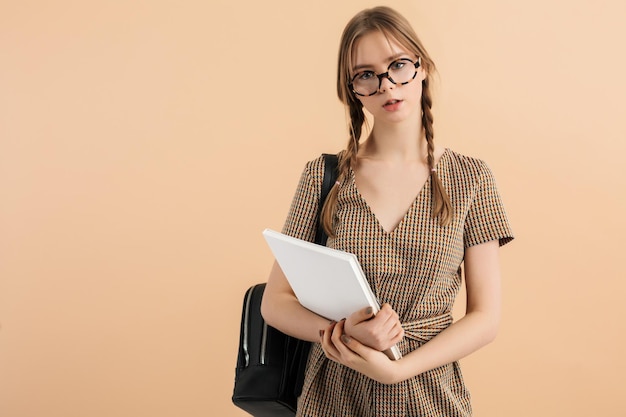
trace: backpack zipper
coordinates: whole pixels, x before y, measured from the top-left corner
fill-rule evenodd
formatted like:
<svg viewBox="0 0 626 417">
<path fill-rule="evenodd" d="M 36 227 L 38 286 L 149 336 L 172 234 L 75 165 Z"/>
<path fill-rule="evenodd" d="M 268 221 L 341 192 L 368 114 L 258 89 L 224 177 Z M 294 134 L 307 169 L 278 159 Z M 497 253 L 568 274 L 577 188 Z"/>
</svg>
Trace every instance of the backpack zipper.
<svg viewBox="0 0 626 417">
<path fill-rule="evenodd" d="M 244 318 L 243 339 L 242 349 L 243 349 L 245 363 L 245 367 L 248 367 L 250 360 L 248 348 L 249 330 L 249 325 L 250 307 L 252 295 L 252 288 L 248 290 L 246 295 L 245 308 Z"/>
<path fill-rule="evenodd" d="M 260 363 L 263 365 L 267 364 L 266 363 L 266 354 L 267 334 L 267 325 L 264 321 L 263 328 L 262 338 L 261 345 L 261 352 Z"/>
</svg>

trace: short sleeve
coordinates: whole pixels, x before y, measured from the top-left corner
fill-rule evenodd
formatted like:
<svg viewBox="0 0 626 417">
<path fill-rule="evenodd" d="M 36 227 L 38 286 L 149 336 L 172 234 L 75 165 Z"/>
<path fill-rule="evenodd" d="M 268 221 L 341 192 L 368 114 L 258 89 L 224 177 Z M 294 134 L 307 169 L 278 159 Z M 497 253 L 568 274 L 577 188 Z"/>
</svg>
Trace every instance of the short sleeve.
<svg viewBox="0 0 626 417">
<path fill-rule="evenodd" d="M 307 163 L 302 173 L 285 222 L 283 228 L 282 233 L 300 239 L 308 241 L 314 241 L 317 227 L 317 215 L 321 183 L 319 176 L 319 170 L 320 160 L 315 160 Z"/>
<path fill-rule="evenodd" d="M 493 240 L 499 240 L 500 246 L 504 245 L 514 239 L 510 226 L 501 198 L 496 185 L 495 179 L 491 171 L 483 161 L 480 161 L 480 173 L 474 197 L 470 205 L 464 228 L 464 247 L 466 248 Z"/>
</svg>

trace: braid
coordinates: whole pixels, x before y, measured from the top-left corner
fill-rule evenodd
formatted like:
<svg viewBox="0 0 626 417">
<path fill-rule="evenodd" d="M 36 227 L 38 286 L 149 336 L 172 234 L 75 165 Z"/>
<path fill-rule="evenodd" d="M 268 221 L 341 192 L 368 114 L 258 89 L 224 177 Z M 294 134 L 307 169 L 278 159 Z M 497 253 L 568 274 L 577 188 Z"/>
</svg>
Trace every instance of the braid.
<svg viewBox="0 0 626 417">
<path fill-rule="evenodd" d="M 450 200 L 437 173 L 434 169 L 434 144 L 433 121 L 433 116 L 431 111 L 432 101 L 430 94 L 428 77 L 423 81 L 422 100 L 422 124 L 424 128 L 427 145 L 427 161 L 431 177 L 431 192 L 433 200 L 433 217 L 439 217 L 440 225 L 444 226 L 450 223 L 453 215 Z"/>
<path fill-rule="evenodd" d="M 338 172 L 337 183 L 333 185 L 328 195 L 323 207 L 320 220 L 325 231 L 329 237 L 334 237 L 334 220 L 339 190 L 344 181 L 348 176 L 350 167 L 356 165 L 356 157 L 359 147 L 359 142 L 365 117 L 361 103 L 351 98 L 349 106 L 350 118 L 351 122 L 350 129 L 350 136 L 347 144 L 346 151 L 341 154 L 338 163 Z"/>
</svg>

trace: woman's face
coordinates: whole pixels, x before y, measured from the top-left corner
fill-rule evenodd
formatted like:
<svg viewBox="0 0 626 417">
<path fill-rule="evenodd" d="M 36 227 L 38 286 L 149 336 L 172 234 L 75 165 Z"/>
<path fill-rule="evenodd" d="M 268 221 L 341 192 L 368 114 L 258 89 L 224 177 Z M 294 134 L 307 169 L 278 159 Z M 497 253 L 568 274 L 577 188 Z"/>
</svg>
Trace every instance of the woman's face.
<svg viewBox="0 0 626 417">
<path fill-rule="evenodd" d="M 353 89 L 359 90 L 356 85 L 370 84 L 375 86 L 369 90 L 360 90 L 365 93 L 376 91 L 373 95 L 360 95 L 356 96 L 367 110 L 374 116 L 375 122 L 380 123 L 397 123 L 408 120 L 416 120 L 415 117 L 421 118 L 421 105 L 422 83 L 426 76 L 424 69 L 420 66 L 416 71 L 414 64 L 418 58 L 394 39 L 386 36 L 381 31 L 374 31 L 362 36 L 356 43 L 353 62 L 354 66 L 351 70 L 353 82 Z M 402 79 L 394 79 L 395 84 L 385 77 L 380 78 L 376 76 L 388 72 L 393 79 L 395 73 Z M 416 76 L 403 85 L 401 83 L 414 74 Z M 378 90 L 374 87 L 379 84 Z"/>
</svg>

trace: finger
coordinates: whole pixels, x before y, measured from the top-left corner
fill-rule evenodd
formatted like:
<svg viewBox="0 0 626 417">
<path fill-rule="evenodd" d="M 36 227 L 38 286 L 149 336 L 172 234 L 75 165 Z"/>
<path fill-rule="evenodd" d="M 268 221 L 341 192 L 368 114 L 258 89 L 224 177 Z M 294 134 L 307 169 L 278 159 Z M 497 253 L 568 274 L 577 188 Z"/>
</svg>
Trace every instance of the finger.
<svg viewBox="0 0 626 417">
<path fill-rule="evenodd" d="M 401 328 L 401 323 L 398 315 L 387 303 L 383 312 L 382 310 L 382 316 L 381 320 L 384 322 L 383 326 L 389 331 L 397 326 Z"/>
<path fill-rule="evenodd" d="M 339 322 L 335 329 L 336 330 L 336 334 L 334 335 L 337 339 L 338 344 L 337 347 L 339 350 L 352 340 L 344 331 L 345 329 L 345 322 Z"/>
<path fill-rule="evenodd" d="M 390 332 L 394 326 L 398 325 L 399 326 L 401 325 L 398 314 L 391 308 L 389 304 L 385 304 L 381 309 L 381 311 L 377 313 L 375 318 L 372 320 L 376 321 L 378 328 L 383 331 Z"/>
<path fill-rule="evenodd" d="M 344 319 L 340 321 L 333 327 L 332 332 L 330 339 L 330 340 L 336 348 L 338 346 L 341 344 L 340 338 L 341 336 L 344 332 L 345 319 Z"/>
<path fill-rule="evenodd" d="M 328 358 L 335 361 L 339 361 L 338 359 L 340 355 L 332 339 L 332 335 L 337 324 L 335 321 L 332 321 L 326 329 L 322 331 L 321 335 L 322 341 L 322 348 Z"/>
<path fill-rule="evenodd" d="M 380 335 L 389 335 L 397 332 L 397 328 L 401 327 L 400 322 L 389 315 L 377 315 L 372 321 L 372 325 L 371 327 L 372 331 Z"/>
<path fill-rule="evenodd" d="M 397 331 L 391 338 L 392 345 L 394 345 L 400 342 L 404 337 L 404 330 L 401 326 Z"/>
<path fill-rule="evenodd" d="M 330 338 L 334 329 L 336 325 L 336 321 L 331 321 L 325 330 L 323 330 L 321 334 L 323 343 L 328 343 L 330 342 Z"/>
<path fill-rule="evenodd" d="M 381 309 L 384 313 L 389 315 L 390 316 L 395 318 L 398 319 L 399 317 L 398 313 L 396 312 L 390 304 L 386 303 L 385 303 Z"/>
<path fill-rule="evenodd" d="M 390 321 L 399 321 L 399 317 L 397 313 L 393 309 L 390 304 L 386 303 L 381 307 L 381 311 L 376 316 L 381 315 L 385 322 Z"/>
<path fill-rule="evenodd" d="M 354 362 L 355 358 L 360 357 L 359 351 L 352 350 L 352 348 L 359 349 L 364 346 L 355 339 L 351 337 L 344 332 L 345 321 L 341 321 L 336 326 L 333 333 L 333 341 L 337 350 L 340 355 L 341 361 L 343 364 Z"/>
<path fill-rule="evenodd" d="M 341 337 L 342 346 L 338 348 L 342 355 L 344 361 L 349 363 L 353 361 L 358 358 L 365 358 L 367 354 L 374 350 L 364 345 L 357 340 L 345 334 L 344 333 Z"/>
<path fill-rule="evenodd" d="M 381 350 L 385 350 L 399 342 L 404 336 L 404 330 L 396 312 L 391 307 L 389 304 L 384 304 L 381 308 L 381 312 L 375 317 L 376 325 L 376 331 L 380 338 L 380 343 L 376 347 Z"/>
<path fill-rule="evenodd" d="M 347 336 L 345 332 L 345 320 L 341 320 L 343 321 L 338 322 L 333 331 L 333 334 L 331 339 L 335 347 L 340 353 L 345 352 L 343 340 Z"/>
<path fill-rule="evenodd" d="M 389 322 L 385 324 L 386 333 L 392 345 L 396 343 L 401 340 L 404 336 L 404 328 L 399 320 L 389 320 Z"/>
<path fill-rule="evenodd" d="M 366 307 L 355 312 L 348 317 L 347 320 L 349 324 L 353 326 L 364 321 L 371 319 L 374 315 L 372 307 Z"/>
</svg>

